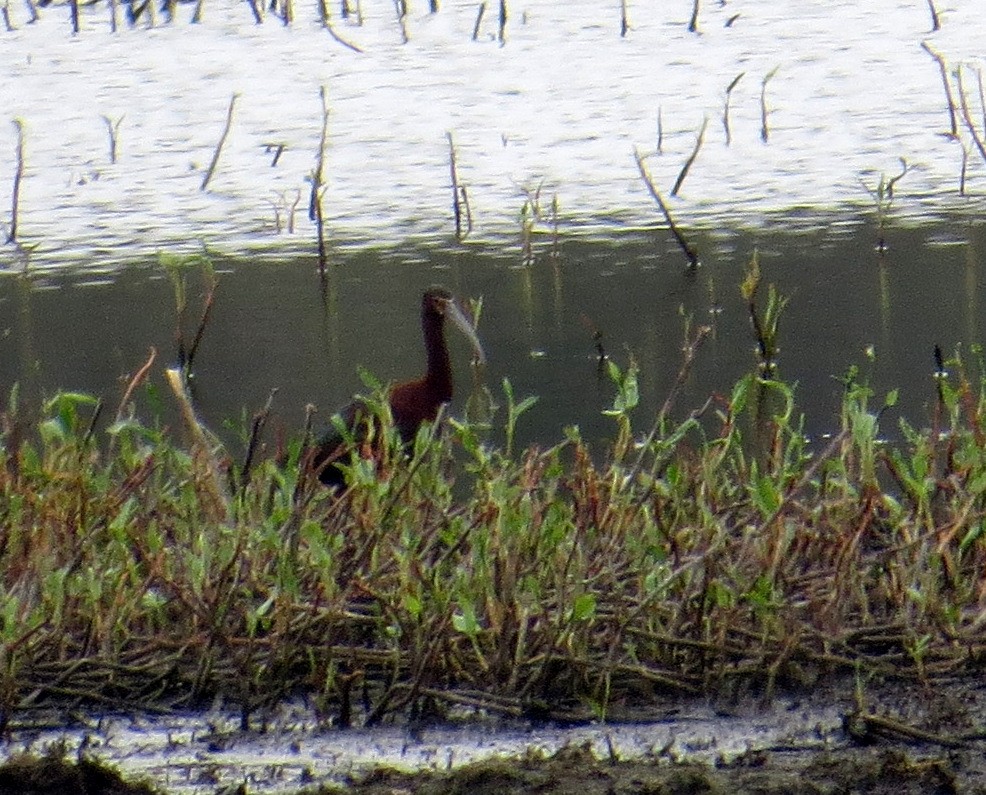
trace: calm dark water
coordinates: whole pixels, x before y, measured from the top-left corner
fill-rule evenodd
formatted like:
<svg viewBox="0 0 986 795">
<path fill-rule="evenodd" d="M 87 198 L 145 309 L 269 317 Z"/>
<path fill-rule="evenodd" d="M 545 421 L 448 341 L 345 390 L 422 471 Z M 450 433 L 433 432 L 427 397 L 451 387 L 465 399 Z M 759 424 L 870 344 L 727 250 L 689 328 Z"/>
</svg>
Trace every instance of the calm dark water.
<svg viewBox="0 0 986 795">
<path fill-rule="evenodd" d="M 794 232 L 761 230 L 700 240 L 705 264 L 694 274 L 686 272 L 679 252 L 663 233 L 637 232 L 607 241 L 563 240 L 556 258 L 549 257 L 550 241 L 540 241 L 536 262 L 522 267 L 516 247 L 477 246 L 454 251 L 415 251 L 402 256 L 366 251 L 338 255 L 324 297 L 313 258 L 305 256 L 280 261 L 214 260 L 221 273 L 214 313 L 196 360 L 196 395 L 204 421 L 232 441 L 236 435 L 225 426 L 258 409 L 276 387 L 276 418 L 290 432 L 301 428 L 307 402 L 327 413 L 364 388 L 357 373 L 361 365 L 384 382 L 414 377 L 424 368 L 418 315 L 421 290 L 441 282 L 465 299 L 483 297 L 480 332 L 489 358 L 484 382 L 502 404 L 501 380 L 509 377 L 517 396 L 538 395 L 539 403 L 520 421 L 519 442 L 557 442 L 565 425 L 578 425 L 591 441 L 607 439 L 614 424 L 600 413 L 612 401 L 613 387 L 599 372 L 593 331 L 599 330 L 604 349 L 624 367 L 631 356 L 640 364 L 641 404 L 635 415 L 637 430 L 644 432 L 673 384 L 680 362 L 685 317 L 714 328 L 675 414 L 682 416 L 756 366 L 753 334 L 738 287 L 752 252 L 758 250 L 765 284 L 772 281 L 790 301 L 781 321 L 780 376 L 795 384 L 809 435 L 818 435 L 836 428 L 842 374 L 857 364 L 879 394 L 900 387 L 899 414 L 918 424 L 926 423 L 933 394 L 933 346 L 938 343 L 948 353 L 982 343 L 984 227 L 958 221 L 928 229 L 889 229 L 889 249 L 882 257 L 875 252 L 876 229 L 865 222 Z M 154 345 L 160 354 L 153 378 L 166 409 L 171 404 L 160 372 L 174 357 L 175 308 L 172 287 L 161 265 L 137 262 L 102 280 L 83 273 L 61 272 L 0 278 L 0 382 L 5 390 L 18 381 L 28 401 L 64 388 L 102 395 L 109 409 L 115 409 L 127 375 L 136 371 Z M 452 411 L 461 413 L 472 382 L 466 342 L 452 335 L 458 390 Z M 201 306 L 202 279 L 190 272 L 186 335 L 191 335 Z M 156 404 L 144 392 L 137 402 L 142 416 L 152 419 Z M 883 426 L 893 436 L 896 419 Z"/>
</svg>

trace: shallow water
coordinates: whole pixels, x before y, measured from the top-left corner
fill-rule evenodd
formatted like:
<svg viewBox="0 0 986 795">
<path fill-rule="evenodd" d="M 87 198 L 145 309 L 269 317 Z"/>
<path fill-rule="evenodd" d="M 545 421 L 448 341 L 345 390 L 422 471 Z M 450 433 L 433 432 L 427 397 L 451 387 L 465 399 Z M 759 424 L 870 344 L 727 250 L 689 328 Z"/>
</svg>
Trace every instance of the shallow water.
<svg viewBox="0 0 986 795">
<path fill-rule="evenodd" d="M 432 282 L 443 282 L 460 295 L 484 298 L 480 329 L 489 361 L 482 382 L 503 407 L 502 378 L 510 378 L 516 396 L 537 395 L 540 401 L 519 421 L 518 442 L 558 442 L 565 426 L 578 425 L 587 439 L 600 445 L 616 426 L 600 412 L 611 405 L 616 389 L 598 366 L 596 331 L 607 354 L 624 367 L 632 358 L 640 364 L 641 405 L 633 415 L 637 431 L 644 432 L 670 392 L 679 369 L 685 320 L 713 328 L 672 414 L 682 418 L 716 392 L 727 395 L 736 379 L 756 368 L 753 331 L 738 287 L 753 249 L 758 248 L 763 277 L 790 299 L 780 323 L 779 375 L 796 385 L 798 408 L 807 414 L 806 432 L 814 438 L 837 429 L 843 377 L 853 364 L 875 389 L 874 408 L 891 389 L 900 389 L 899 406 L 886 414 L 881 431 L 895 437 L 900 416 L 919 426 L 931 420 L 935 393 L 933 348 L 938 343 L 947 355 L 959 349 L 972 366 L 971 347 L 983 343 L 985 228 L 958 221 L 934 229 L 892 229 L 889 249 L 881 258 L 873 251 L 873 226 L 796 233 L 747 232 L 715 243 L 716 262 L 687 274 L 673 245 L 649 235 L 626 235 L 618 242 L 568 241 L 555 259 L 545 256 L 527 268 L 492 246 L 451 253 L 427 251 L 404 263 L 371 251 L 353 253 L 332 276 L 326 296 L 307 258 L 258 262 L 217 258 L 220 277 L 213 315 L 196 358 L 196 396 L 205 424 L 224 432 L 234 451 L 241 420 L 260 408 L 275 388 L 275 422 L 290 434 L 303 427 L 305 404 L 314 403 L 324 415 L 365 389 L 357 373 L 360 364 L 384 381 L 413 377 L 424 367 L 418 315 L 420 290 Z M 126 381 L 144 362 L 152 345 L 160 352 L 152 379 L 158 396 L 138 392 L 138 412 L 146 421 L 171 404 L 160 371 L 175 358 L 173 289 L 161 267 L 149 264 L 122 270 L 111 279 L 67 272 L 0 280 L 0 311 L 6 331 L 0 338 L 0 384 L 20 383 L 22 404 L 64 388 L 101 395 L 112 417 Z M 458 390 L 451 409 L 461 416 L 474 389 L 466 340 L 450 334 Z M 200 311 L 202 287 L 191 271 L 185 337 L 191 338 Z M 502 407 L 492 420 L 502 425 Z"/>
<path fill-rule="evenodd" d="M 31 266 L 81 265 L 99 271 L 161 249 L 195 248 L 203 243 L 235 256 L 248 250 L 313 252 L 314 229 L 305 212 L 321 127 L 320 87 L 326 89 L 329 108 L 325 206 L 328 238 L 338 247 L 357 242 L 397 246 L 415 239 L 447 246 L 453 238 L 446 132 L 454 134 L 461 183 L 468 189 L 477 238 L 508 242 L 519 230 L 522 203 L 536 197 L 545 213 L 557 195 L 563 234 L 663 224 L 639 177 L 632 155 L 635 146 L 645 153 L 656 183 L 667 194 L 693 147 L 704 118 L 709 120 L 704 145 L 671 208 L 686 229 L 700 225 L 723 232 L 801 215 L 807 225 L 827 225 L 825 210 L 840 209 L 843 221 L 875 204 L 869 192 L 899 171 L 901 157 L 913 168 L 896 186 L 892 217 L 928 222 L 959 211 L 973 217 L 982 211 L 986 169 L 963 128 L 962 142 L 940 135 L 950 127 L 938 65 L 919 45 L 926 40 L 954 66 L 963 63 L 972 116 L 978 117 L 979 14 L 973 1 L 942 8 L 942 29 L 934 33 L 925 3 L 875 0 L 864 4 L 815 0 L 702 4 L 698 34 L 686 30 L 692 4 L 629 3 L 631 30 L 620 38 L 618 4 L 579 2 L 510 2 L 505 43 L 498 43 L 495 7 L 491 2 L 477 41 L 471 39 L 478 6 L 474 0 L 449 0 L 432 16 L 423 2 L 411 2 L 403 40 L 391 0 L 364 0 L 362 26 L 330 4 L 333 29 L 363 52 L 339 45 L 317 22 L 315 3 L 297 4 L 291 28 L 271 16 L 257 26 L 246 3 L 206 2 L 202 24 L 190 24 L 191 5 L 180 5 L 174 23 L 131 29 L 122 21 L 114 34 L 105 4 L 83 7 L 82 31 L 73 37 L 66 5 L 43 8 L 40 22 L 29 25 L 22 5 L 9 7 L 14 31 L 0 31 L 0 109 L 25 123 L 25 174 L 20 194 L 19 239 L 33 250 Z M 14 174 L 15 127 L 0 123 L 0 205 L 7 219 Z M 199 190 L 234 93 L 238 95 L 231 131 L 208 191 Z M 119 123 L 118 162 L 109 163 L 109 136 L 102 116 Z M 963 146 L 970 151 L 967 196 L 958 195 Z M 726 87 L 742 73 L 730 99 L 730 143 L 723 122 Z M 768 109 L 768 142 L 761 140 L 761 87 Z M 8 247 L 0 250 L 0 262 L 16 268 L 23 261 Z M 287 146 L 275 168 L 267 143 Z M 295 233 L 285 228 L 296 198 Z"/>
</svg>

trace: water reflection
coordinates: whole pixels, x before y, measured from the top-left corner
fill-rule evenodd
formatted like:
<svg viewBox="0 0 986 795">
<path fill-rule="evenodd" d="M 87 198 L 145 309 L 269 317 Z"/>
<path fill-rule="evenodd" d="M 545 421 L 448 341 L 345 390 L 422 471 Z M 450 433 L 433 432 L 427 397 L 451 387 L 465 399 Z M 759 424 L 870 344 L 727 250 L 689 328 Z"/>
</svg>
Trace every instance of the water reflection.
<svg viewBox="0 0 986 795">
<path fill-rule="evenodd" d="M 673 413 L 681 418 L 715 392 L 728 393 L 736 379 L 756 366 L 755 342 L 739 287 L 749 257 L 758 250 L 764 283 L 773 282 L 790 301 L 780 321 L 779 375 L 793 383 L 811 435 L 835 428 L 842 376 L 855 363 L 881 396 L 899 386 L 902 398 L 896 412 L 921 425 L 934 395 L 932 348 L 939 343 L 947 354 L 982 343 L 980 256 L 984 228 L 959 221 L 937 232 L 966 242 L 941 246 L 922 230 L 893 229 L 883 257 L 874 252 L 875 227 L 809 233 L 746 233 L 704 248 L 718 253 L 693 275 L 684 270 L 679 252 L 660 235 L 629 235 L 607 242 L 567 240 L 553 259 L 547 245 L 531 266 L 518 266 L 515 258 L 477 245 L 450 253 L 422 250 L 405 265 L 370 251 L 351 252 L 330 275 L 324 302 L 312 257 L 274 262 L 216 259 L 221 276 L 212 318 L 198 354 L 196 392 L 204 419 L 215 429 L 261 407 L 274 387 L 279 420 L 289 432 L 300 428 L 309 401 L 328 413 L 360 390 L 359 365 L 386 381 L 418 376 L 423 367 L 418 312 L 421 290 L 440 281 L 462 297 L 483 297 L 481 332 L 488 356 L 487 385 L 499 397 L 501 379 L 510 378 L 516 396 L 539 395 L 539 403 L 521 420 L 518 442 L 555 443 L 566 425 L 579 425 L 588 439 L 599 442 L 613 432 L 612 420 L 602 416 L 615 391 L 598 367 L 599 347 L 624 367 L 632 356 L 641 369 L 641 404 L 635 415 L 638 430 L 646 431 L 669 392 L 680 367 L 685 323 L 713 328 Z M 57 388 L 95 392 L 114 409 L 128 375 L 145 362 L 149 348 L 174 353 L 175 308 L 171 284 L 160 266 L 146 262 L 125 269 L 110 283 L 90 283 L 86 274 L 48 274 L 35 283 L 30 276 L 0 280 L 0 378 L 5 388 L 18 381 L 25 397 L 52 393 Z M 462 412 L 471 381 L 468 346 L 451 339 L 459 390 L 453 409 Z M 195 320 L 204 286 L 191 280 L 189 318 Z M 151 412 L 154 402 L 142 395 L 141 412 Z"/>
</svg>

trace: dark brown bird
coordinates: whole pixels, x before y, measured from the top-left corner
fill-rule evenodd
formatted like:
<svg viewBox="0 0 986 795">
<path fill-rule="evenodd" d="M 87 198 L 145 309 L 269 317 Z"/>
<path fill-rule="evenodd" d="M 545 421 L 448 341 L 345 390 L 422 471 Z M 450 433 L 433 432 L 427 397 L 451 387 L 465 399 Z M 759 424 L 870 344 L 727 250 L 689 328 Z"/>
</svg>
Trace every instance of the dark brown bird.
<svg viewBox="0 0 986 795">
<path fill-rule="evenodd" d="M 456 327 L 470 340 L 480 363 L 485 362 L 485 356 L 480 342 L 470 322 L 458 307 L 451 293 L 443 287 L 433 286 L 424 292 L 422 299 L 421 318 L 428 367 L 421 378 L 396 385 L 389 392 L 389 404 L 394 424 L 406 445 L 412 443 L 422 422 L 435 420 L 441 406 L 453 398 L 453 384 L 451 362 L 445 336 L 445 319 L 451 319 Z M 345 475 L 336 462 L 348 462 L 349 458 L 345 436 L 334 426 L 324 433 L 316 445 L 312 455 L 312 465 L 322 483 L 338 488 L 345 486 Z M 365 431 L 365 423 L 371 414 L 363 402 L 358 399 L 338 412 L 343 425 L 357 442 Z"/>
</svg>

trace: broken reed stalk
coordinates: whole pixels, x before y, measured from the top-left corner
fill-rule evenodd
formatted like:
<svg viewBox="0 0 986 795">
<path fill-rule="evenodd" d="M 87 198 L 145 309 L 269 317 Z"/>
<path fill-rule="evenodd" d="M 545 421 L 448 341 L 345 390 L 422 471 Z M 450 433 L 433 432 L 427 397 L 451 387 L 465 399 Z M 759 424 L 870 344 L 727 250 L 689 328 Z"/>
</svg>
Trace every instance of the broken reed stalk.
<svg viewBox="0 0 986 795">
<path fill-rule="evenodd" d="M 110 24 L 111 32 L 116 33 L 118 29 L 118 0 L 109 0 Z"/>
<path fill-rule="evenodd" d="M 205 431 L 195 414 L 191 398 L 181 372 L 178 368 L 169 368 L 165 370 L 166 379 L 178 402 L 183 422 L 191 438 L 193 458 L 199 469 L 196 486 L 202 489 L 202 496 L 209 498 L 200 500 L 201 507 L 207 519 L 224 523 L 229 514 L 230 500 L 224 489 L 219 465 Z"/>
<path fill-rule="evenodd" d="M 626 36 L 630 28 L 628 17 L 628 0 L 621 0 L 621 38 Z"/>
<path fill-rule="evenodd" d="M 19 119 L 14 119 L 13 123 L 17 130 L 16 163 L 11 199 L 11 218 L 6 243 L 15 243 L 17 239 L 17 234 L 20 187 L 22 182 L 24 170 L 24 123 Z"/>
<path fill-rule="evenodd" d="M 197 0 L 191 21 L 192 24 L 199 24 L 202 20 L 203 16 L 204 0 Z"/>
<path fill-rule="evenodd" d="M 500 0 L 499 7 L 499 17 L 498 40 L 502 47 L 506 41 L 506 27 L 508 20 L 508 13 L 506 0 Z"/>
<path fill-rule="evenodd" d="M 14 31 L 9 12 L 9 3 L 5 2 L 1 8 L 0 6 L 0 15 L 2 15 L 5 27 L 8 33 Z"/>
<path fill-rule="evenodd" d="M 676 196 L 681 186 L 698 154 L 704 142 L 704 137 L 707 126 L 708 118 L 703 118 L 703 123 L 698 134 L 695 145 L 691 154 L 684 164 L 675 183 L 670 192 L 671 196 Z"/>
<path fill-rule="evenodd" d="M 122 116 L 114 122 L 106 115 L 101 116 L 106 126 L 109 139 L 109 151 L 110 161 L 113 165 L 117 162 L 118 150 L 118 133 L 121 122 L 122 123 L 124 116 Z"/>
<path fill-rule="evenodd" d="M 936 8 L 933 0 L 927 0 L 928 5 L 932 21 L 932 28 L 931 32 L 937 32 L 941 27 L 939 15 Z"/>
<path fill-rule="evenodd" d="M 262 24 L 263 20 L 259 5 L 257 0 L 248 0 L 248 3 L 252 12 L 256 25 Z M 322 6 L 323 12 L 325 11 L 324 0 Z M 323 18 L 323 24 L 324 22 L 324 16 Z"/>
<path fill-rule="evenodd" d="M 205 191 L 212 178 L 220 157 L 221 153 L 230 131 L 233 118 L 234 109 L 238 94 L 232 94 L 227 113 L 225 124 L 222 134 L 214 151 L 212 159 L 200 187 L 200 191 Z"/>
<path fill-rule="evenodd" d="M 78 0 L 70 0 L 71 19 L 73 34 L 77 35 L 80 31 L 79 7 Z"/>
<path fill-rule="evenodd" d="M 657 145 L 656 150 L 657 154 L 661 154 L 663 150 L 663 125 L 662 110 L 659 105 L 657 117 Z"/>
<path fill-rule="evenodd" d="M 465 187 L 459 184 L 457 172 L 457 163 L 456 152 L 451 131 L 446 133 L 449 145 L 449 159 L 451 186 L 453 193 L 453 209 L 455 225 L 456 239 L 460 241 L 471 232 L 472 226 L 471 212 L 469 211 L 468 198 Z M 465 216 L 466 230 L 463 234 L 463 216 Z"/>
<path fill-rule="evenodd" d="M 935 60 L 938 65 L 940 72 L 947 103 L 950 121 L 950 128 L 947 134 L 954 139 L 958 136 L 958 125 L 957 120 L 956 105 L 948 77 L 948 69 L 944 57 L 931 48 L 927 42 L 922 42 L 921 47 Z"/>
<path fill-rule="evenodd" d="M 429 10 L 431 14 L 438 13 L 439 9 L 439 5 L 438 0 L 429 0 Z"/>
<path fill-rule="evenodd" d="M 642 178 L 648 190 L 658 205 L 667 222 L 672 233 L 687 259 L 691 269 L 695 269 L 699 263 L 699 257 L 695 248 L 690 244 L 673 219 L 667 206 L 655 185 L 643 161 L 643 157 L 635 146 L 634 156 Z"/>
<path fill-rule="evenodd" d="M 700 0 L 694 0 L 692 13 L 688 27 L 689 32 L 696 33 L 698 32 L 698 19 L 700 8 Z"/>
<path fill-rule="evenodd" d="M 486 9 L 486 3 L 483 2 L 479 4 L 477 15 L 473 29 L 472 38 L 473 41 L 477 41 L 481 25 Z"/>
<path fill-rule="evenodd" d="M 768 143 L 769 135 L 768 118 L 769 110 L 766 101 L 766 90 L 767 84 L 774 76 L 780 67 L 774 67 L 762 80 L 760 99 L 761 113 L 761 139 L 764 143 Z"/>
<path fill-rule="evenodd" d="M 309 219 L 315 223 L 317 234 L 319 273 L 324 284 L 325 278 L 327 257 L 324 233 L 324 219 L 322 201 L 324 194 L 324 155 L 327 144 L 329 109 L 327 104 L 325 87 L 321 85 L 319 92 L 322 114 L 322 126 L 319 147 L 316 157 L 316 165 L 310 177 L 311 189 L 309 204 Z"/>
<path fill-rule="evenodd" d="M 740 72 L 727 87 L 723 115 L 723 125 L 725 133 L 727 146 L 731 145 L 731 131 L 729 119 L 730 104 L 732 92 L 745 74 L 745 72 Z"/>
</svg>

